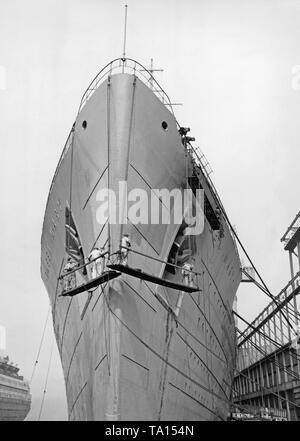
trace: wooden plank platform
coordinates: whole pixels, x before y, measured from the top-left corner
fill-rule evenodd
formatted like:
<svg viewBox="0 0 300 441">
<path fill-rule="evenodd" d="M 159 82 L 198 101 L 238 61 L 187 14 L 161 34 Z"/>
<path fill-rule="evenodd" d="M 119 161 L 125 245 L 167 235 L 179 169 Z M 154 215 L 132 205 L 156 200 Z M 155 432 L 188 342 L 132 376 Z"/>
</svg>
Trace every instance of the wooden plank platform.
<svg viewBox="0 0 300 441">
<path fill-rule="evenodd" d="M 92 279 L 88 282 L 80 285 L 72 289 L 67 291 L 63 291 L 60 295 L 61 296 L 73 296 L 78 294 L 89 290 L 100 285 L 113 279 L 121 275 L 121 273 L 117 271 L 113 270 L 107 270 L 109 271 L 104 271 L 99 277 Z"/>
<path fill-rule="evenodd" d="M 189 285 L 180 284 L 163 279 L 159 277 L 153 276 L 152 274 L 146 273 L 141 270 L 136 268 L 132 268 L 121 264 L 110 264 L 106 266 L 119 272 L 124 273 L 140 279 L 149 281 L 156 284 L 164 286 L 181 291 L 191 293 L 200 291 L 200 289 L 195 287 L 187 286 Z"/>
</svg>

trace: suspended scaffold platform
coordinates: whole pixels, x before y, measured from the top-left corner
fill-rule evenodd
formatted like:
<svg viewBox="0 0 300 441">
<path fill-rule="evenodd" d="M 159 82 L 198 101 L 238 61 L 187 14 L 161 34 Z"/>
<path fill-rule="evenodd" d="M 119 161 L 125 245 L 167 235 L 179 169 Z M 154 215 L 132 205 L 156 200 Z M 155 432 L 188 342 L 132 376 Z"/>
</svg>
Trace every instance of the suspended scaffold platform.
<svg viewBox="0 0 300 441">
<path fill-rule="evenodd" d="M 73 296 L 92 289 L 97 287 L 119 276 L 120 276 L 121 273 L 117 271 L 112 270 L 108 270 L 106 271 L 105 271 L 99 276 L 92 279 L 87 282 L 68 290 L 64 290 L 61 294 L 60 296 Z"/>
<path fill-rule="evenodd" d="M 156 284 L 174 289 L 185 292 L 191 293 L 199 291 L 199 288 L 194 287 L 170 281 L 153 275 L 142 271 L 141 269 L 133 268 L 126 265 L 118 264 L 109 264 L 106 266 L 113 270 L 117 271 L 121 273 L 125 273 L 133 277 L 148 281 Z"/>
</svg>

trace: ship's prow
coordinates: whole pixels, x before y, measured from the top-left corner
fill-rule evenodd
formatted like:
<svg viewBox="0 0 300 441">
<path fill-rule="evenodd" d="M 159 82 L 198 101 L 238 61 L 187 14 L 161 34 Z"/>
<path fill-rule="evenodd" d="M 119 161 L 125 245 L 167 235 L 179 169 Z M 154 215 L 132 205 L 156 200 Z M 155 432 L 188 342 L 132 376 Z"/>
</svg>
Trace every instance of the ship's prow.
<svg viewBox="0 0 300 441">
<path fill-rule="evenodd" d="M 180 131 L 167 96 L 159 86 L 149 87 L 138 77 L 139 65 L 133 61 L 130 74 L 126 73 L 127 64 L 117 59 L 96 77 L 83 97 L 78 114 L 54 177 L 47 202 L 42 238 L 41 273 L 50 298 L 55 332 L 64 372 L 70 419 L 95 420 L 226 420 L 235 363 L 235 334 L 232 305 L 240 279 L 240 262 L 234 241 L 222 211 L 223 207 L 207 175 L 194 153 L 187 136 Z M 193 209 L 197 202 L 197 189 L 202 191 L 205 215 L 201 232 L 194 234 L 189 231 L 183 214 L 179 222 L 164 222 L 161 216 L 155 223 L 150 213 L 146 220 L 140 214 L 151 202 L 165 214 L 174 215 L 174 201 L 165 202 L 164 196 L 177 190 L 181 196 L 187 188 L 192 192 Z M 95 271 L 104 271 L 121 261 L 118 276 L 85 290 Z M 77 296 L 60 296 L 72 288 L 70 280 L 82 288 Z M 96 266 L 88 258 L 95 249 L 102 250 Z M 70 261 L 75 269 L 67 274 Z M 131 246 L 123 248 L 127 236 Z M 181 289 L 184 284 L 196 290 Z M 122 265 L 134 271 L 122 270 Z M 138 202 L 136 194 L 143 195 Z"/>
</svg>

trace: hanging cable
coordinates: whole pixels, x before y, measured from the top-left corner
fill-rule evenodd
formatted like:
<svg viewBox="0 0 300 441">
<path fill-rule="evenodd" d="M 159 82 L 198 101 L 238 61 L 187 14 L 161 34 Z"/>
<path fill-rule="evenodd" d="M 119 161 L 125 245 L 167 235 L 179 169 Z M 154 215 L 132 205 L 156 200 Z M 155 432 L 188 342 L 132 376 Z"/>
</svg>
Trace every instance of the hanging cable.
<svg viewBox="0 0 300 441">
<path fill-rule="evenodd" d="M 252 282 L 262 291 L 267 295 L 268 295 L 268 293 L 265 288 L 261 285 L 249 274 L 243 269 L 242 270 L 242 271 L 249 279 Z M 291 312 L 290 313 L 296 320 L 299 316 L 300 318 L 300 313 L 289 306 L 287 304 L 286 307 L 287 312 Z M 278 298 L 280 295 L 284 290 L 282 290 L 280 294 L 276 297 Z M 295 278 L 296 278 L 298 274 L 294 277 Z M 292 281 L 288 283 L 291 284 Z"/>
<path fill-rule="evenodd" d="M 45 323 L 44 326 L 42 335 L 40 343 L 38 350 L 37 356 L 34 364 L 31 376 L 29 383 L 31 385 L 35 371 L 36 367 L 38 363 L 41 350 L 45 334 L 46 328 L 48 321 L 49 315 L 51 308 L 50 303 L 48 309 L 48 310 Z"/>
<path fill-rule="evenodd" d="M 108 308 L 113 315 L 115 316 L 117 320 L 119 320 L 122 325 L 132 334 L 154 353 L 158 356 L 160 357 L 162 356 L 155 351 L 149 346 L 148 346 L 146 342 L 141 339 L 112 311 L 106 299 L 105 300 L 107 303 Z M 287 401 L 291 404 L 295 405 L 296 407 L 300 407 L 292 402 L 269 390 L 265 387 L 263 386 L 264 389 L 268 390 L 269 394 L 275 395 L 277 397 L 285 401 Z M 175 366 L 170 364 L 167 360 L 164 360 L 167 364 L 171 366 L 180 373 L 184 374 L 178 370 Z M 239 406 L 235 403 L 227 399 L 226 401 L 230 404 L 237 406 Z M 249 378 L 247 376 L 236 369 L 241 375 L 247 377 L 245 378 Z M 210 389 L 210 393 L 213 395 L 216 395 L 213 393 Z M 218 398 L 222 399 L 224 399 L 219 396 L 217 396 Z M 255 382 L 255 381 L 251 379 L 249 379 L 253 382 Z M 257 383 L 261 386 L 260 384 L 256 382 Z"/>
<path fill-rule="evenodd" d="M 38 421 L 40 421 L 40 419 L 42 412 L 44 404 L 45 396 L 47 391 L 47 387 L 49 375 L 52 358 L 54 345 L 55 339 L 54 335 L 53 337 L 51 347 L 50 355 L 48 365 L 46 377 L 45 383 L 42 400 L 38 418 Z"/>
<path fill-rule="evenodd" d="M 276 360 L 274 360 L 274 365 L 278 367 L 284 371 L 282 372 L 284 372 L 293 377 L 297 380 L 299 381 L 300 380 L 300 376 L 292 370 L 287 368 L 282 364 Z M 250 344 L 258 351 L 264 355 L 266 357 L 273 355 L 271 354 L 273 353 L 269 354 L 257 345 L 257 344 L 250 340 Z M 238 332 L 242 332 L 238 329 L 237 330 Z"/>
<path fill-rule="evenodd" d="M 246 324 L 253 329 L 258 333 L 264 337 L 280 349 L 281 347 L 282 349 L 282 345 L 267 334 L 260 330 L 252 324 L 250 324 L 247 320 L 242 317 L 235 311 L 233 311 L 234 315 L 240 319 Z M 296 357 L 295 357 L 291 354 L 294 359 L 299 360 L 300 360 L 300 359 L 295 353 Z M 241 334 L 242 335 L 245 333 L 238 330 Z M 251 341 L 251 339 L 248 340 Z"/>
<path fill-rule="evenodd" d="M 271 337 L 262 331 L 256 326 L 255 326 L 247 321 L 246 319 L 242 317 L 235 311 L 233 311 L 233 314 L 241 320 L 255 331 L 267 339 L 279 348 L 281 347 L 281 344 L 276 341 Z M 238 329 L 241 335 L 244 335 L 244 332 Z"/>
<path fill-rule="evenodd" d="M 231 230 L 238 242 L 246 256 L 251 265 L 258 276 L 264 287 L 266 291 L 263 291 L 267 296 L 271 298 L 276 305 L 279 306 L 277 300 L 274 295 L 272 295 L 266 284 L 259 273 L 249 255 L 243 245 L 232 225 L 222 205 L 220 205 L 220 209 L 221 209 L 229 225 Z M 297 334 L 296 333 L 293 327 L 287 317 L 283 312 L 281 309 L 280 312 L 288 324 L 295 334 Z"/>
<path fill-rule="evenodd" d="M 206 181 L 214 197 L 216 202 L 224 216 L 232 232 L 253 268 L 263 285 L 265 289 L 264 293 L 273 300 L 274 303 L 278 306 L 277 300 L 274 295 L 272 295 L 262 277 L 255 266 L 246 250 L 243 245 L 238 235 L 234 229 L 228 217 L 223 205 L 217 192 L 209 176 L 206 176 Z M 288 318 L 282 310 L 280 310 L 280 313 L 284 318 L 296 336 L 296 331 L 290 322 Z M 193 147 L 189 142 L 195 140 L 192 138 L 185 140 L 194 154 L 199 158 Z M 177 121 L 176 121 L 179 127 L 179 134 L 180 132 L 181 128 Z M 197 166 L 201 169 L 200 165 Z M 194 156 L 192 152 L 191 155 Z M 201 165 L 201 160 L 200 163 Z"/>
<path fill-rule="evenodd" d="M 233 234 L 246 256 L 263 285 L 266 291 L 264 291 L 266 295 L 272 299 L 277 306 L 278 306 L 277 300 L 274 295 L 272 295 L 266 284 L 257 269 L 246 250 L 243 245 L 238 235 L 234 229 L 229 219 L 221 201 L 209 177 L 206 178 L 207 182 L 213 194 L 217 203 L 225 218 Z M 285 319 L 292 330 L 296 334 L 295 330 L 288 319 L 281 309 L 280 312 Z M 193 138 L 187 141 L 191 149 L 197 157 L 197 154 L 194 149 L 190 142 Z"/>
<path fill-rule="evenodd" d="M 234 315 L 240 319 L 246 324 L 252 328 L 258 333 L 264 337 L 277 347 L 279 349 L 283 348 L 282 347 L 282 345 L 264 332 L 257 329 L 245 319 L 239 315 L 236 311 L 233 311 Z M 294 355 L 291 353 L 292 358 L 295 360 L 300 361 L 300 357 L 296 354 Z M 237 329 L 241 334 L 242 335 L 243 333 L 239 330 Z M 247 340 L 251 343 L 251 339 Z M 267 354 L 265 355 L 269 355 L 271 354 Z"/>
<path fill-rule="evenodd" d="M 236 370 L 239 375 L 243 376 L 245 378 L 249 381 L 258 385 L 263 389 L 268 391 L 268 395 L 273 395 L 280 399 L 289 403 L 298 408 L 300 408 L 300 406 L 297 404 L 288 399 L 285 398 L 275 392 L 272 391 L 268 388 L 264 386 L 263 386 L 255 380 L 243 373 L 237 369 Z"/>
<path fill-rule="evenodd" d="M 255 332 L 259 332 L 259 329 L 264 327 L 269 320 L 271 320 L 271 318 L 267 319 L 264 319 L 263 323 L 261 322 L 256 325 L 253 324 L 257 321 L 255 320 L 251 323 L 250 323 L 245 320 L 241 318 L 244 322 L 248 324 L 248 327 L 242 331 L 241 336 L 242 337 L 244 337 L 244 340 L 239 345 L 239 346 L 243 344 L 247 340 L 255 333 L 253 332 L 250 334 L 252 335 L 248 334 L 249 327 L 256 331 Z M 276 329 L 280 332 L 282 332 L 282 334 L 288 341 L 290 337 L 284 334 L 274 320 L 274 325 Z M 293 320 L 293 322 L 296 326 L 296 321 Z M 274 335 L 275 337 L 275 333 L 272 331 Z"/>
</svg>

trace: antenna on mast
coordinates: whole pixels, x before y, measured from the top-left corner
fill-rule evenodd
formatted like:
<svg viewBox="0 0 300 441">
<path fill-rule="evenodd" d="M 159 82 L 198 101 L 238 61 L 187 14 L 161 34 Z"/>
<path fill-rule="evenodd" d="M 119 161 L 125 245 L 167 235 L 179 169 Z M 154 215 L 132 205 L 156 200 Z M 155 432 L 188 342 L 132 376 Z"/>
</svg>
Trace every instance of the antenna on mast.
<svg viewBox="0 0 300 441">
<path fill-rule="evenodd" d="M 127 26 L 127 10 L 128 6 L 126 3 L 125 8 L 125 12 L 124 29 L 124 33 L 123 50 L 122 59 L 123 63 L 125 62 L 126 58 L 126 44 Z"/>
</svg>

